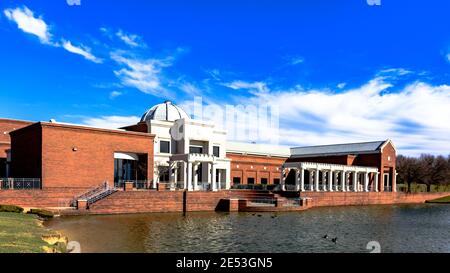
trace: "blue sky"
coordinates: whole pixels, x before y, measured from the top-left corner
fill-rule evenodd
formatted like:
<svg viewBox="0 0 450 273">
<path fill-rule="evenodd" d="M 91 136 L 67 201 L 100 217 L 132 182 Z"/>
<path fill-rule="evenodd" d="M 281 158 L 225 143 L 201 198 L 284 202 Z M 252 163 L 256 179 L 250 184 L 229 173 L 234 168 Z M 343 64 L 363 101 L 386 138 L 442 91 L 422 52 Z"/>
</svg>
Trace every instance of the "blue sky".
<svg viewBox="0 0 450 273">
<path fill-rule="evenodd" d="M 415 155 L 425 152 L 448 155 L 450 148 L 450 21 L 448 17 L 449 1 L 382 0 L 379 6 L 368 5 L 366 0 L 266 1 L 107 1 L 77 0 L 21 1 L 3 0 L 0 5 L 0 117 L 38 121 L 51 119 L 97 126 L 115 127 L 135 122 L 147 108 L 168 98 L 187 107 L 195 96 L 202 96 L 204 104 L 276 104 L 280 110 L 280 143 L 290 145 L 310 145 L 354 141 L 364 141 L 391 138 L 401 153 Z"/>
</svg>

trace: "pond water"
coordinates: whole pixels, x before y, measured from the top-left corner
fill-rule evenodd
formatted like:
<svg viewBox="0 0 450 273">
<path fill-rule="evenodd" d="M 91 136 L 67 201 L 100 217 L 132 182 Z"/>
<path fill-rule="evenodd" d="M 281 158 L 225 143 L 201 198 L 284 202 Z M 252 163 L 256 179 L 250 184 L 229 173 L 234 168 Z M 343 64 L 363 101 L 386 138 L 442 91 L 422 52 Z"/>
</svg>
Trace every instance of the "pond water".
<svg viewBox="0 0 450 273">
<path fill-rule="evenodd" d="M 450 252 L 450 205 L 419 204 L 421 205 L 394 205 L 331 207 L 315 208 L 300 212 L 276 213 L 190 213 L 184 216 L 180 213 L 163 213 L 123 215 L 77 216 L 55 218 L 46 223 L 48 227 L 62 232 L 72 241 L 78 241 L 81 245 L 81 252 L 211 252 L 215 253 L 244 252 L 370 252 L 366 247 L 369 241 L 378 241 L 382 252 Z M 336 244 L 330 238 L 337 238 Z M 329 239 L 323 239 L 324 235 L 328 235 Z"/>
</svg>

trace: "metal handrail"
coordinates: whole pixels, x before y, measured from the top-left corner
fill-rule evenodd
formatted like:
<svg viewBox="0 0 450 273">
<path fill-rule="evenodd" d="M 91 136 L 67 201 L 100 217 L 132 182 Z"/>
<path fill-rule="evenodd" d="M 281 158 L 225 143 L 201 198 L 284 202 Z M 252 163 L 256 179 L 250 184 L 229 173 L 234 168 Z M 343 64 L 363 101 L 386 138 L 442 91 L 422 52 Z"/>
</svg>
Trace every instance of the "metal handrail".
<svg viewBox="0 0 450 273">
<path fill-rule="evenodd" d="M 41 179 L 37 178 L 0 178 L 0 189 L 7 190 L 25 190 L 42 189 L 42 186 Z"/>
<path fill-rule="evenodd" d="M 85 199 L 87 200 L 92 196 L 105 190 L 107 190 L 109 189 L 109 185 L 107 181 L 105 181 L 98 186 L 80 195 L 79 195 L 72 199 L 71 204 L 72 206 L 76 206 L 78 200 L 81 199 Z"/>
</svg>

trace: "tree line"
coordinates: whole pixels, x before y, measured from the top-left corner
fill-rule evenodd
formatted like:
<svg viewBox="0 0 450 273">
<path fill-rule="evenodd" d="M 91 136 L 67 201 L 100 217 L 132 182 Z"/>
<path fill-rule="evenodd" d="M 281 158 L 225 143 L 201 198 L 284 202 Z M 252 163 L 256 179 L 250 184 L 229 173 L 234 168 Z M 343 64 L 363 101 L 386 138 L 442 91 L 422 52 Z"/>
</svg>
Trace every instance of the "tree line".
<svg viewBox="0 0 450 273">
<path fill-rule="evenodd" d="M 442 156 L 437 156 L 426 154 L 424 154 L 419 157 L 411 157 L 400 155 L 397 158 L 396 166 L 398 174 L 397 179 L 397 183 L 407 185 L 407 191 L 411 193 L 411 186 L 413 183 L 420 184 L 426 184 L 427 192 L 431 192 L 431 185 L 450 185 L 450 155 L 446 157 Z"/>
</svg>

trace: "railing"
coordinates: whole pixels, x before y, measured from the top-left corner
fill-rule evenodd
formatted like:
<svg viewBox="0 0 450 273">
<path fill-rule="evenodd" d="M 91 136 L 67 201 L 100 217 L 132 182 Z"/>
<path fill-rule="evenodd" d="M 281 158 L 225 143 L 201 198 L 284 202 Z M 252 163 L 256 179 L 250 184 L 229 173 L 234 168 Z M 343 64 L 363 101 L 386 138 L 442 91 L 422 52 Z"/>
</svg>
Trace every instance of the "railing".
<svg viewBox="0 0 450 273">
<path fill-rule="evenodd" d="M 119 181 L 115 181 L 114 184 L 115 188 L 123 188 L 125 184 L 125 182 L 133 182 L 133 187 L 137 189 L 148 189 L 151 187 L 151 183 L 147 180 L 117 180 Z"/>
<path fill-rule="evenodd" d="M 89 198 L 98 194 L 104 191 L 109 189 L 109 185 L 108 182 L 105 181 L 98 186 L 80 195 L 79 195 L 72 199 L 71 204 L 71 206 L 76 206 L 79 199 L 84 199 L 88 200 Z"/>
<path fill-rule="evenodd" d="M 281 190 L 281 185 L 277 184 L 278 185 L 270 184 L 236 184 L 232 186 L 231 189 L 248 190 L 263 190 L 268 191 L 266 190 L 272 191 L 276 191 Z"/>
<path fill-rule="evenodd" d="M 0 178 L 0 189 L 5 190 L 27 190 L 40 189 L 42 188 L 42 184 L 40 179 L 36 178 Z"/>
<path fill-rule="evenodd" d="M 392 187 L 390 186 L 385 186 L 384 189 L 385 192 L 391 192 L 392 191 Z"/>
</svg>

